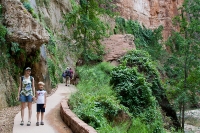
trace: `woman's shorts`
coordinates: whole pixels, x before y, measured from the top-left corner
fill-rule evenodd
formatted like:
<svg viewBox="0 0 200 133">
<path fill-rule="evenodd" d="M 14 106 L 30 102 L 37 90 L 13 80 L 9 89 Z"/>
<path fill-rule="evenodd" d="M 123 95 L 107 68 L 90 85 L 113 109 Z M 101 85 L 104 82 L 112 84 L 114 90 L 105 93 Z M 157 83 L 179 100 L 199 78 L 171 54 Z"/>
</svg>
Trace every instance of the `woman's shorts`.
<svg viewBox="0 0 200 133">
<path fill-rule="evenodd" d="M 20 97 L 20 101 L 23 102 L 32 102 L 33 100 L 33 99 L 32 95 L 30 95 L 26 96 L 21 94 Z"/>
</svg>

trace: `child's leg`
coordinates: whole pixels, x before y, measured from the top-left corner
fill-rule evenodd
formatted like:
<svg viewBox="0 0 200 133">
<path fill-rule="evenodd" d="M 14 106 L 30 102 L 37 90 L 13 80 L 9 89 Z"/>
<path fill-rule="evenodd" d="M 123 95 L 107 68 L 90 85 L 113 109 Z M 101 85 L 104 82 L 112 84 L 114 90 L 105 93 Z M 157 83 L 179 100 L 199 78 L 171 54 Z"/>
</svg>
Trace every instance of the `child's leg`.
<svg viewBox="0 0 200 133">
<path fill-rule="evenodd" d="M 43 122 L 44 112 L 41 112 L 41 122 Z"/>
<path fill-rule="evenodd" d="M 37 122 L 39 122 L 39 118 L 40 112 L 37 112 Z M 41 112 L 41 114 L 42 114 L 42 113 Z"/>
</svg>

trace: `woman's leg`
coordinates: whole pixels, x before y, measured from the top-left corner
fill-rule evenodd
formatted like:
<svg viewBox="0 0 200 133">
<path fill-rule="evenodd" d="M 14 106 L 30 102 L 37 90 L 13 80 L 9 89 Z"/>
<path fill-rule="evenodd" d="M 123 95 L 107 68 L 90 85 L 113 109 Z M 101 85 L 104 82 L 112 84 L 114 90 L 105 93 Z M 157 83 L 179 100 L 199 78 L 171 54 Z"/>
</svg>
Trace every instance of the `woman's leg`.
<svg viewBox="0 0 200 133">
<path fill-rule="evenodd" d="M 32 111 L 32 102 L 28 102 L 28 121 L 31 121 Z"/>
<path fill-rule="evenodd" d="M 21 102 L 21 118 L 23 122 L 24 120 L 24 112 L 25 106 L 25 102 Z"/>
</svg>

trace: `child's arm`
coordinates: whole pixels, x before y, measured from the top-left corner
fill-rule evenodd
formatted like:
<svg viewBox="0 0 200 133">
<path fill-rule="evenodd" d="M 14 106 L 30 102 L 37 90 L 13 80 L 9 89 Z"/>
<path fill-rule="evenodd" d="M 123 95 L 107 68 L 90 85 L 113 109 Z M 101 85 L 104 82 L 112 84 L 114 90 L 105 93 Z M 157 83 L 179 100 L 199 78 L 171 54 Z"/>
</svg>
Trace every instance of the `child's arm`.
<svg viewBox="0 0 200 133">
<path fill-rule="evenodd" d="M 39 99 L 38 98 L 38 94 L 36 90 L 35 94 L 36 98 L 35 96 L 35 100 Z"/>
<path fill-rule="evenodd" d="M 44 97 L 44 109 L 46 106 L 46 102 L 47 92 L 45 92 Z"/>
</svg>

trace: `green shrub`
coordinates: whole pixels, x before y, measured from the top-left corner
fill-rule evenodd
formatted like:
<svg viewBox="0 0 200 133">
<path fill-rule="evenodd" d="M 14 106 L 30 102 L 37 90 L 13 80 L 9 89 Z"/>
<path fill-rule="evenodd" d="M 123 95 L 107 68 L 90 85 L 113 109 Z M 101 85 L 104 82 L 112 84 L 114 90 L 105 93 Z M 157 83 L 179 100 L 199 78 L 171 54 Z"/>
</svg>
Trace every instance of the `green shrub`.
<svg viewBox="0 0 200 133">
<path fill-rule="evenodd" d="M 87 123 L 92 126 L 100 132 L 102 131 L 100 130 L 108 130 L 103 127 L 111 127 L 110 122 L 112 123 L 114 119 L 120 111 L 126 112 L 128 113 L 127 109 L 118 102 L 120 101 L 116 99 L 115 94 L 109 85 L 110 79 L 110 78 L 109 74 L 113 67 L 108 64 L 110 63 L 106 63 L 104 62 L 94 66 L 86 66 L 78 67 L 77 70 L 80 76 L 80 81 L 77 87 L 80 90 L 70 98 L 70 105 L 74 112 L 78 115 L 80 119 L 84 120 Z"/>
<path fill-rule="evenodd" d="M 139 118 L 143 124 L 147 124 L 152 131 L 151 132 L 161 133 L 163 130 L 162 119 L 160 111 L 158 111 L 158 105 L 156 100 L 160 100 L 163 95 L 165 94 L 162 88 L 161 89 L 161 84 L 159 78 L 158 72 L 153 64 L 153 63 L 150 58 L 150 55 L 144 51 L 137 50 L 134 50 L 130 51 L 124 56 L 120 59 L 121 64 L 117 67 L 112 70 L 111 77 L 112 77 L 110 82 L 113 86 L 113 90 L 117 93 L 117 97 L 124 106 L 128 107 L 130 111 L 133 115 L 135 117 L 139 117 Z M 146 127 L 145 126 L 144 129 L 144 133 L 146 129 Z"/>
<path fill-rule="evenodd" d="M 5 42 L 5 38 L 7 31 L 6 27 L 0 23 L 0 45 L 4 44 Z"/>
<path fill-rule="evenodd" d="M 111 84 L 112 84 L 114 89 L 117 94 L 118 99 L 119 99 L 124 106 L 128 107 L 133 114 L 136 115 L 144 111 L 147 107 L 151 106 L 152 102 L 152 96 L 150 88 L 150 84 L 147 83 L 143 75 L 139 74 L 136 68 L 127 68 L 126 66 L 122 66 L 121 64 L 121 66 L 114 68 L 112 74 Z"/>
<path fill-rule="evenodd" d="M 49 74 L 51 82 L 51 84 L 53 88 L 56 87 L 56 86 L 58 82 L 57 78 L 56 77 L 56 68 L 54 63 L 51 59 L 47 59 L 47 62 Z"/>
</svg>

